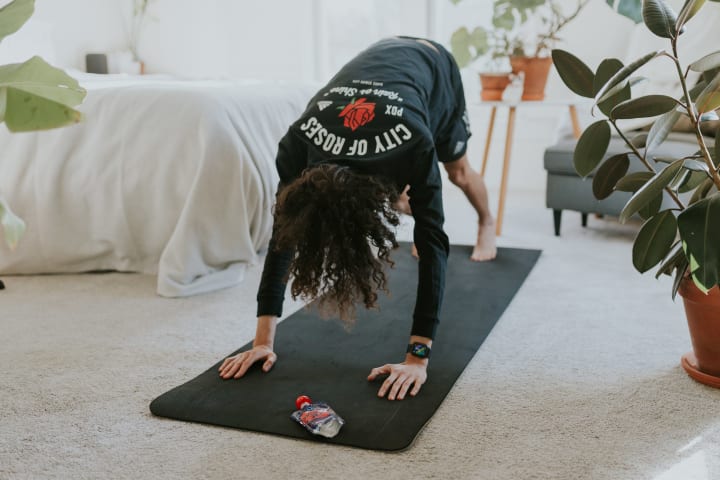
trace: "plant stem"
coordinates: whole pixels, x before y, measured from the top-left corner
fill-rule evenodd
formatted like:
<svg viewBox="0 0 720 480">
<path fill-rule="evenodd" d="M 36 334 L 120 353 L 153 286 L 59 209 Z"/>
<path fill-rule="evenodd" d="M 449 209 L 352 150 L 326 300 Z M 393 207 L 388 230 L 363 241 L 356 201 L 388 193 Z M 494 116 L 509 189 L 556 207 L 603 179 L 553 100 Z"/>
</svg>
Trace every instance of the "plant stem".
<svg viewBox="0 0 720 480">
<path fill-rule="evenodd" d="M 645 156 L 641 154 L 637 147 L 631 142 L 618 126 L 615 120 L 609 119 L 611 123 L 622 139 L 624 140 L 627 145 L 646 167 L 647 169 L 653 173 L 656 173 L 655 169 L 648 163 Z M 685 208 L 684 204 L 680 200 L 675 193 L 670 188 L 666 187 L 665 190 L 680 208 L 684 210 Z"/>
<path fill-rule="evenodd" d="M 540 36 L 540 40 L 536 48 L 535 57 L 539 56 L 542 50 L 547 47 L 546 40 L 552 40 L 556 39 L 555 36 L 562 28 L 574 19 L 575 19 L 580 12 L 590 0 L 581 0 L 578 5 L 577 9 L 569 16 L 564 18 L 560 17 L 558 23 L 546 34 Z"/>
<path fill-rule="evenodd" d="M 695 108 L 688 89 L 686 79 L 678 58 L 677 45 L 677 36 L 671 40 L 673 51 L 673 61 L 676 67 L 678 75 L 680 79 L 681 85 L 686 102 L 686 109 L 692 125 L 706 165 L 708 168 L 708 172 L 716 187 L 720 190 L 720 177 L 713 162 L 700 128 L 700 120 L 699 115 Z"/>
</svg>

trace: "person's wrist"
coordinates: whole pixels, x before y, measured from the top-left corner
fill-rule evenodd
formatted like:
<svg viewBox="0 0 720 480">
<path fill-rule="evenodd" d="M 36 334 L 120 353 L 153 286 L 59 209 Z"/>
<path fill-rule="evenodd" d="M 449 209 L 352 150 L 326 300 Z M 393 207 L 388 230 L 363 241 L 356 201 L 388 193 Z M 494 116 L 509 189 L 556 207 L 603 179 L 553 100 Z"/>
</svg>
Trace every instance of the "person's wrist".
<svg viewBox="0 0 720 480">
<path fill-rule="evenodd" d="M 409 353 L 406 354 L 405 363 L 407 365 L 413 365 L 426 367 L 427 366 L 429 362 L 429 358 L 420 358 L 413 355 Z"/>
</svg>

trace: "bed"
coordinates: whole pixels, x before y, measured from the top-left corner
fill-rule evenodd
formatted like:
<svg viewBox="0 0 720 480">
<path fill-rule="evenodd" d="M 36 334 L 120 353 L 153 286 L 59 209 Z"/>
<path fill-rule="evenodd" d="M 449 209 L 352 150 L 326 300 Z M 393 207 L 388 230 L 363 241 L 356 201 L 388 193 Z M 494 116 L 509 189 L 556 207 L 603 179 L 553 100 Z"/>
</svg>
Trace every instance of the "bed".
<svg viewBox="0 0 720 480">
<path fill-rule="evenodd" d="M 80 110 L 86 115 L 83 123 L 67 128 L 42 132 L 11 134 L 0 126 L 0 190 L 15 212 L 25 220 L 28 228 L 17 249 L 11 253 L 4 244 L 0 245 L 0 275 L 86 272 L 104 270 L 157 274 L 157 294 L 172 297 L 194 295 L 232 286 L 242 281 L 246 267 L 255 263 L 269 240 L 272 222 L 271 209 L 278 180 L 273 163 L 279 139 L 304 108 L 314 89 L 311 85 L 249 81 L 186 81 L 164 77 L 137 77 L 72 73 L 89 92 Z"/>
</svg>

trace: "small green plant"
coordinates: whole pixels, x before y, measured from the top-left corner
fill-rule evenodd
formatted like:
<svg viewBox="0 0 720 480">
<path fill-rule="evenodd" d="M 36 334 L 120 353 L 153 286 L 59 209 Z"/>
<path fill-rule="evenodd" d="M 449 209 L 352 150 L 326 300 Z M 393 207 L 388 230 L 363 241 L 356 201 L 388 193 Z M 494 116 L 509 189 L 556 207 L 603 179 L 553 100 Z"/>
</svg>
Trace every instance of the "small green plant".
<svg viewBox="0 0 720 480">
<path fill-rule="evenodd" d="M 507 59 L 512 56 L 547 56 L 555 42 L 559 40 L 558 33 L 577 16 L 590 0 L 578 0 L 576 6 L 569 13 L 565 13 L 560 1 L 554 0 L 494 0 L 491 27 L 476 26 L 471 31 L 466 25 L 459 28 L 451 35 L 451 50 L 461 69 L 480 59 L 487 60 L 486 69 L 493 71 L 507 69 Z M 617 4 L 612 0 L 606 2 L 622 15 L 630 18 L 637 23 L 640 21 L 640 0 L 620 0 Z M 455 5 L 463 0 L 449 0 Z"/>
<path fill-rule="evenodd" d="M 137 61 L 141 61 L 139 53 L 139 41 L 141 33 L 147 17 L 148 7 L 155 0 L 133 0 L 133 16 L 131 22 L 129 37 L 129 49 L 133 56 L 133 60 Z"/>
<path fill-rule="evenodd" d="M 552 55 L 554 63 L 563 81 L 575 93 L 594 100 L 595 109 L 605 117 L 591 124 L 579 138 L 574 154 L 575 170 L 583 177 L 594 171 L 593 190 L 597 199 L 605 198 L 617 190 L 634 193 L 619 216 L 622 223 L 637 213 L 645 220 L 634 242 L 632 257 L 635 268 L 642 274 L 660 264 L 657 275 L 676 273 L 672 293 L 673 299 L 683 278 L 689 271 L 696 286 L 706 292 L 720 282 L 720 130 L 716 133 L 713 145 L 702 133 L 702 122 L 717 118 L 715 111 L 720 105 L 720 50 L 684 65 L 678 55 L 678 42 L 692 33 L 689 22 L 705 4 L 705 0 L 686 0 L 678 15 L 662 0 L 644 0 L 642 12 L 643 22 L 652 33 L 669 41 L 669 50 L 652 51 L 626 66 L 616 59 L 604 59 L 594 72 L 578 58 L 564 50 L 553 50 Z M 649 95 L 632 98 L 631 86 L 643 79 L 635 73 L 650 61 L 665 61 L 668 68 L 677 74 L 681 87 L 678 98 L 662 95 Z M 689 119 L 697 142 L 697 151 L 681 158 L 655 158 L 653 153 L 666 139 L 673 126 L 684 116 Z M 617 126 L 621 119 L 656 118 L 648 132 L 630 137 Z M 627 145 L 627 152 L 605 158 L 613 127 Z M 631 155 L 637 157 L 648 171 L 627 174 Z M 689 72 L 701 73 L 699 82 L 691 87 L 689 83 Z M 673 208 L 662 209 L 663 194 L 671 199 Z"/>
<path fill-rule="evenodd" d="M 4 122 L 10 132 L 24 132 L 57 128 L 76 123 L 82 120 L 82 114 L 73 108 L 82 102 L 86 94 L 85 90 L 79 86 L 78 82 L 63 71 L 48 64 L 41 58 L 36 56 L 23 63 L 0 66 L 0 123 Z M 0 41 L 20 29 L 32 15 L 34 11 L 34 0 L 14 0 L 0 9 Z M 15 248 L 25 229 L 25 223 L 10 208 L 7 202 L 0 195 L 0 227 L 4 231 L 5 241 L 11 249 Z"/>
</svg>

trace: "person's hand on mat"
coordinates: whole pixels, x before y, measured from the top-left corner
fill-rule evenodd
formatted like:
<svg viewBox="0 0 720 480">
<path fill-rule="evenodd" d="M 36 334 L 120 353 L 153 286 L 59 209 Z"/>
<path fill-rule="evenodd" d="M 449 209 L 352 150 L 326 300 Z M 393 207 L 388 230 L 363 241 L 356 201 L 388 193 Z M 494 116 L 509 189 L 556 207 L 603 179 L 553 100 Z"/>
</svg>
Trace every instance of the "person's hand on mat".
<svg viewBox="0 0 720 480">
<path fill-rule="evenodd" d="M 273 366 L 277 360 L 277 356 L 269 346 L 260 345 L 252 347 L 252 349 L 227 358 L 224 361 L 219 368 L 220 375 L 223 379 L 240 378 L 247 372 L 251 365 L 259 361 L 264 360 L 262 367 L 263 372 L 268 372 Z"/>
<path fill-rule="evenodd" d="M 428 361 L 414 358 L 408 358 L 405 362 L 398 364 L 388 364 L 372 369 L 368 377 L 368 381 L 372 381 L 381 375 L 388 375 L 378 392 L 378 396 L 382 398 L 386 395 L 389 400 L 403 400 L 408 392 L 412 396 L 417 395 L 427 378 L 426 367 Z"/>
</svg>

